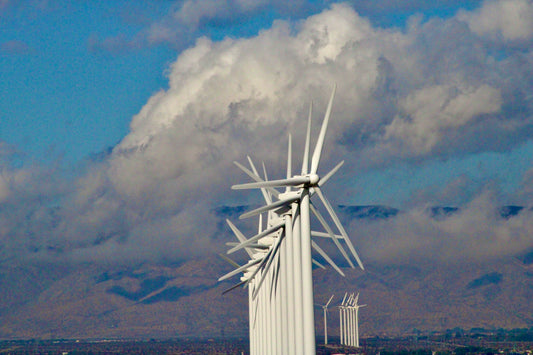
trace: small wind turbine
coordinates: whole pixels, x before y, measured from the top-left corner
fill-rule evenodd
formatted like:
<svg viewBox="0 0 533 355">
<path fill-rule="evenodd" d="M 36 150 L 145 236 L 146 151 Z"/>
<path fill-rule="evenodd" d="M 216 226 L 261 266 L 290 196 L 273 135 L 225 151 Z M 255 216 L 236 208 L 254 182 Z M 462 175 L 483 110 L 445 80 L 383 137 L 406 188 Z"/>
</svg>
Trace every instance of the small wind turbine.
<svg viewBox="0 0 533 355">
<path fill-rule="evenodd" d="M 346 332 L 345 319 L 346 301 L 347 293 L 345 293 L 343 300 L 340 305 L 339 308 L 340 331 L 340 341 L 342 345 L 346 345 Z"/>
<path fill-rule="evenodd" d="M 355 310 L 355 346 L 358 347 L 359 347 L 359 337 L 358 320 L 358 316 L 359 308 L 361 308 L 367 306 L 366 304 L 362 305 L 359 305 L 358 303 L 359 293 L 358 293 L 355 299 L 355 301 L 353 307 Z"/>
<path fill-rule="evenodd" d="M 326 304 L 322 306 L 324 314 L 324 332 L 325 340 L 324 344 L 326 345 L 328 344 L 327 331 L 327 308 L 332 300 L 334 296 L 335 295 L 332 295 Z"/>
</svg>

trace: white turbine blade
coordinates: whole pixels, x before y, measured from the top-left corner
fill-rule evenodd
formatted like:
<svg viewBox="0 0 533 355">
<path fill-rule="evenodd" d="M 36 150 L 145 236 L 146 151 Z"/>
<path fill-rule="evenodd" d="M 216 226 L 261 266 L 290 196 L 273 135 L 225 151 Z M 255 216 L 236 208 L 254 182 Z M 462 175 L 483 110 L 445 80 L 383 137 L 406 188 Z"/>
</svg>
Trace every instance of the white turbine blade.
<svg viewBox="0 0 533 355">
<path fill-rule="evenodd" d="M 281 265 L 280 266 L 281 262 L 280 257 L 281 253 L 277 253 L 276 255 L 277 259 L 276 265 L 274 271 L 274 277 L 272 278 L 270 290 L 270 298 L 272 299 L 273 292 L 275 293 L 277 290 L 278 282 L 279 278 L 279 274 Z"/>
<path fill-rule="evenodd" d="M 288 146 L 287 166 L 287 176 L 286 174 L 287 179 L 291 178 L 292 174 L 292 139 L 290 134 L 289 133 Z M 289 192 L 290 190 L 290 186 L 286 186 L 286 190 L 284 191 Z"/>
<path fill-rule="evenodd" d="M 247 156 L 247 158 L 254 174 L 259 177 L 259 174 L 250 156 Z M 279 194 L 280 193 L 276 190 L 270 187 L 267 188 L 267 190 L 271 192 L 269 193 L 272 194 L 278 198 Z M 266 200 L 267 198 L 269 202 L 266 203 L 270 203 L 273 201 L 272 200 L 270 195 L 266 193 L 265 189 L 261 189 L 262 192 Z M 267 180 L 266 177 L 265 180 Z"/>
<path fill-rule="evenodd" d="M 234 190 L 250 189 L 272 187 L 276 187 L 297 186 L 302 185 L 310 182 L 310 178 L 307 176 L 297 176 L 285 179 L 262 181 L 264 182 L 249 183 L 233 185 L 231 188 Z"/>
<path fill-rule="evenodd" d="M 321 155 L 324 141 L 331 112 L 333 101 L 335 94 L 336 88 L 335 84 L 328 104 L 328 106 L 324 118 L 319 136 L 313 154 L 311 162 L 311 167 L 310 174 L 316 174 L 320 160 Z"/>
<path fill-rule="evenodd" d="M 312 101 L 310 104 L 308 120 L 306 135 L 306 139 L 305 143 L 304 154 L 302 164 L 302 169 L 301 171 L 302 175 L 306 175 L 308 173 L 309 165 L 309 161 L 308 163 L 309 158 L 310 136 L 311 125 L 312 111 Z"/>
<path fill-rule="evenodd" d="M 257 264 L 259 263 L 264 259 L 257 259 L 255 260 L 251 260 L 246 264 L 234 270 L 219 278 L 218 281 L 222 281 L 231 277 L 247 269 L 252 266 Z"/>
<path fill-rule="evenodd" d="M 268 177 L 264 161 L 262 161 L 263 173 L 265 182 L 266 181 L 268 181 Z"/>
<path fill-rule="evenodd" d="M 315 237 L 330 238 L 334 238 L 338 240 L 340 239 L 343 240 L 344 238 L 343 236 L 335 234 L 333 236 L 327 233 L 315 231 L 311 231 L 311 236 Z"/>
<path fill-rule="evenodd" d="M 247 246 L 248 248 L 259 249 L 269 249 L 269 246 L 261 244 L 251 244 Z M 226 242 L 225 245 L 233 247 L 238 246 L 241 244 L 237 242 Z"/>
<path fill-rule="evenodd" d="M 326 269 L 326 267 L 315 259 L 313 257 L 312 262 L 312 263 L 319 267 L 323 269 Z"/>
<path fill-rule="evenodd" d="M 262 270 L 265 265 L 269 260 L 270 257 L 274 251 L 274 248 L 272 248 L 264 257 L 259 260 L 262 260 L 261 264 L 256 267 L 256 268 L 248 278 L 248 279 L 244 281 L 246 283 L 245 287 L 246 286 L 254 279 L 258 272 Z M 257 285 L 254 289 L 254 291 L 257 290 Z"/>
<path fill-rule="evenodd" d="M 233 266 L 236 267 L 240 267 L 240 265 L 231 259 L 224 255 L 219 253 L 218 255 L 223 259 Z"/>
<path fill-rule="evenodd" d="M 329 235 L 331 239 L 332 239 L 339 250 L 349 264 L 351 268 L 355 268 L 354 264 L 353 264 L 348 255 L 340 243 L 337 238 L 336 239 L 332 230 L 327 223 L 319 211 L 311 204 L 310 203 L 310 208 L 313 213 L 317 218 Z"/>
<path fill-rule="evenodd" d="M 284 206 L 288 206 L 293 202 L 299 199 L 299 195 L 284 199 L 261 207 L 245 213 L 240 216 L 239 215 L 239 219 L 243 219 L 251 217 L 271 210 L 280 207 Z"/>
<path fill-rule="evenodd" d="M 244 172 L 250 177 L 257 182 L 262 182 L 266 181 L 264 180 L 258 176 L 238 162 L 234 160 L 234 164 L 240 169 Z M 271 187 L 267 187 L 266 189 L 273 195 L 277 197 L 279 196 L 279 192 Z M 270 198 L 267 202 L 268 203 L 272 202 Z"/>
<path fill-rule="evenodd" d="M 229 292 L 238 287 L 247 283 L 247 281 L 242 281 L 237 284 L 223 291 L 222 294 L 223 295 Z"/>
<path fill-rule="evenodd" d="M 353 308 L 354 305 L 355 297 L 355 293 L 352 293 L 351 296 L 351 304 Z"/>
<path fill-rule="evenodd" d="M 280 229 L 281 228 L 285 227 L 285 223 L 283 222 L 282 222 L 267 229 L 250 238 L 236 246 L 227 251 L 227 254 L 230 254 L 234 252 L 243 248 L 249 247 L 249 245 L 254 244 L 255 244 L 255 242 L 261 238 L 266 236 Z"/>
<path fill-rule="evenodd" d="M 347 234 L 339 219 L 331 206 L 328 201 L 324 196 L 321 191 L 319 187 L 315 187 L 314 189 L 318 195 L 331 217 L 344 238 L 349 248 L 361 269 L 364 270 L 364 267 Z"/>
<path fill-rule="evenodd" d="M 357 296 L 355 298 L 355 304 L 356 306 L 358 301 L 359 295 L 359 293 L 357 293 Z"/>
<path fill-rule="evenodd" d="M 253 321 L 253 327 L 251 328 L 255 329 L 257 320 L 258 318 L 258 308 L 259 302 L 255 302 L 254 314 Z M 251 316 L 250 314 L 249 316 Z"/>
<path fill-rule="evenodd" d="M 329 305 L 334 296 L 333 294 L 329 299 L 325 306 L 327 308 Z"/>
<path fill-rule="evenodd" d="M 241 231 L 228 219 L 226 219 L 226 221 L 229 226 L 232 230 L 239 241 L 242 243 L 246 241 L 247 241 L 247 239 Z M 248 254 L 251 258 L 253 254 L 250 250 L 246 249 L 247 254 Z"/>
<path fill-rule="evenodd" d="M 351 303 L 353 295 L 354 294 L 350 294 L 348 298 L 346 303 L 347 303 L 348 306 L 351 306 Z"/>
<path fill-rule="evenodd" d="M 278 239 L 276 244 L 264 261 L 257 269 L 262 268 L 262 273 L 261 278 L 252 296 L 252 299 L 255 299 L 261 287 L 263 282 L 265 279 L 272 264 L 272 262 L 278 251 L 281 244 L 282 238 L 283 240 L 283 235 L 278 238 Z"/>
<path fill-rule="evenodd" d="M 323 177 L 319 180 L 318 185 L 318 186 L 322 186 L 333 176 L 344 163 L 344 160 L 339 163 L 329 172 Z"/>
<path fill-rule="evenodd" d="M 342 276 L 344 277 L 345 275 L 342 271 L 333 261 L 314 241 L 311 241 L 312 248 L 316 250 L 335 270 Z"/>
<path fill-rule="evenodd" d="M 341 304 L 342 305 L 344 306 L 347 295 L 347 293 L 346 291 L 343 299 L 343 300 Z"/>
</svg>

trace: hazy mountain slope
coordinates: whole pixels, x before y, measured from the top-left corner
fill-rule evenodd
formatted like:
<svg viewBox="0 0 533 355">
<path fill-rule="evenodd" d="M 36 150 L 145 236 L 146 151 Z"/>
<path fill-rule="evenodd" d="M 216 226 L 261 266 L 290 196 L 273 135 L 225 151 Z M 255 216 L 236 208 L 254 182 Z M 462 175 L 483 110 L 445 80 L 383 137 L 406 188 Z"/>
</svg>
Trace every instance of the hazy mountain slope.
<svg viewBox="0 0 533 355">
<path fill-rule="evenodd" d="M 177 264 L 111 266 L 47 263 L 18 266 L 4 262 L 0 267 L 0 338 L 157 338 L 203 336 L 242 336 L 247 334 L 248 315 L 247 290 L 240 288 L 224 296 L 221 292 L 238 281 L 237 277 L 229 282 L 218 283 L 217 278 L 233 268 L 228 263 L 215 254 Z M 330 268 L 314 270 L 315 290 L 315 302 L 320 305 L 335 293 L 329 312 L 330 335 L 338 334 L 338 306 L 345 292 L 360 292 L 360 303 L 369 305 L 360 311 L 361 336 L 403 334 L 415 330 L 441 330 L 458 327 L 512 328 L 533 326 L 533 251 L 525 250 L 519 256 L 473 263 L 418 263 L 392 262 L 387 265 L 367 261 L 365 271 L 344 268 L 346 278 L 341 277 Z M 370 221 L 396 217 L 399 211 L 385 206 L 347 206 L 341 208 L 342 219 L 348 220 L 358 218 Z M 220 208 L 218 222 L 222 229 L 224 217 L 235 218 L 244 208 Z M 438 207 L 430 211 L 437 219 L 457 212 L 455 208 Z M 318 305 L 315 311 L 317 334 L 323 334 L 322 310 Z M 520 209 L 502 209 L 502 218 L 512 218 Z"/>
</svg>

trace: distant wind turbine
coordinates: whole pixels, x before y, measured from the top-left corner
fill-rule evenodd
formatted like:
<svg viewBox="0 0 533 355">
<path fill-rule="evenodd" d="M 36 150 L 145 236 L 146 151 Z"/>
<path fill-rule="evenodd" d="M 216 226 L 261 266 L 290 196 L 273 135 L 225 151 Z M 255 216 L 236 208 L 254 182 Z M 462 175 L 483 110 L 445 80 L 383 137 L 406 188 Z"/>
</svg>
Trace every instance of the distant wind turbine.
<svg viewBox="0 0 533 355">
<path fill-rule="evenodd" d="M 328 344 L 327 329 L 327 309 L 334 296 L 333 294 L 329 299 L 326 304 L 322 306 L 324 314 L 324 335 L 325 339 L 324 344 L 326 345 Z"/>
</svg>

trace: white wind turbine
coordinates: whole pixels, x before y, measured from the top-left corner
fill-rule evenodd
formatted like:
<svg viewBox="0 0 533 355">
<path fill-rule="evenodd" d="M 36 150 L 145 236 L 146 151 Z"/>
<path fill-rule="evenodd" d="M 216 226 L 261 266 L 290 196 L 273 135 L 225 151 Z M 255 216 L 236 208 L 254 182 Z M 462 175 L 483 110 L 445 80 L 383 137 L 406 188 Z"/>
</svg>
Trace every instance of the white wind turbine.
<svg viewBox="0 0 533 355">
<path fill-rule="evenodd" d="M 324 335 L 325 339 L 324 344 L 326 345 L 328 344 L 327 329 L 327 309 L 330 303 L 334 296 L 333 294 L 329 299 L 326 304 L 322 306 L 324 315 Z"/>
<path fill-rule="evenodd" d="M 347 344 L 346 337 L 347 332 L 346 315 L 346 301 L 347 293 L 345 293 L 343 300 L 340 305 L 339 308 L 340 331 L 340 341 L 342 345 L 346 345 Z"/>
<path fill-rule="evenodd" d="M 352 244 L 332 207 L 321 191 L 321 186 L 341 167 L 343 161 L 321 178 L 317 173 L 335 93 L 335 87 L 331 95 L 309 167 L 309 152 L 312 109 L 309 113 L 305 147 L 301 175 L 292 175 L 291 162 L 291 141 L 289 135 L 289 150 L 287 166 L 287 178 L 279 180 L 268 180 L 263 164 L 264 178 L 259 175 L 250 158 L 248 158 L 251 170 L 236 162 L 234 163 L 256 182 L 232 186 L 233 189 L 247 189 L 260 188 L 267 205 L 241 215 L 240 219 L 267 213 L 267 225 L 264 229 L 260 227 L 258 234 L 247 240 L 229 220 L 228 223 L 241 242 L 233 245 L 228 254 L 241 249 L 246 249 L 250 257 L 248 263 L 223 276 L 218 280 L 224 280 L 243 271 L 243 276 L 240 283 L 232 287 L 228 291 L 240 285 L 249 286 L 250 303 L 254 302 L 254 314 L 258 314 L 264 329 L 260 335 L 251 331 L 251 336 L 262 336 L 259 347 L 251 349 L 253 353 L 292 353 L 315 354 L 315 334 L 313 308 L 312 263 L 311 249 L 315 250 L 338 272 L 344 276 L 343 272 L 310 237 L 330 238 L 353 269 L 355 266 L 339 241 L 344 241 L 358 265 L 364 269 L 362 264 Z M 335 234 L 322 215 L 311 203 L 310 199 L 314 194 L 318 196 L 340 234 Z M 326 232 L 311 232 L 310 213 L 316 217 Z M 286 187 L 283 193 L 275 188 Z"/>
<path fill-rule="evenodd" d="M 355 339 L 354 346 L 359 347 L 359 333 L 358 320 L 358 316 L 359 308 L 361 308 L 367 306 L 366 304 L 360 305 L 358 304 L 359 292 L 352 304 L 352 306 L 355 312 L 354 313 L 355 335 Z"/>
</svg>

